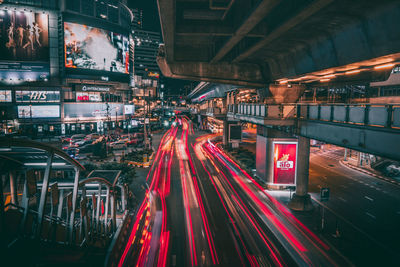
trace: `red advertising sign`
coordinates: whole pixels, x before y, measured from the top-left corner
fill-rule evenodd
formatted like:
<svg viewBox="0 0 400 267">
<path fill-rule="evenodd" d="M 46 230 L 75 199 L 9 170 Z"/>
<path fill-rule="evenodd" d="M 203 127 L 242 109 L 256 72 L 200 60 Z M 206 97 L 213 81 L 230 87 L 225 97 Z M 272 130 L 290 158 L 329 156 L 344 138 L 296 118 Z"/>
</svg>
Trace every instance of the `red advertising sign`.
<svg viewBox="0 0 400 267">
<path fill-rule="evenodd" d="M 297 142 L 273 142 L 273 146 L 274 168 L 273 172 L 274 176 L 273 181 L 274 184 L 285 185 L 294 185 L 296 178 L 296 171 L 297 167 L 296 163 L 297 159 Z"/>
</svg>

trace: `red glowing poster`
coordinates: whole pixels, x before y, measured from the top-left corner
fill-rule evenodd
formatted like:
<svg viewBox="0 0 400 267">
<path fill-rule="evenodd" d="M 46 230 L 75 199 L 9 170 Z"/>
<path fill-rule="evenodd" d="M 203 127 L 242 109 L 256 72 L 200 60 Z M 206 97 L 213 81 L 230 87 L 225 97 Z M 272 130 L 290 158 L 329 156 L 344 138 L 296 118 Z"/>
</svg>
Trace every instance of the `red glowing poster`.
<svg viewBox="0 0 400 267">
<path fill-rule="evenodd" d="M 273 142 L 274 152 L 273 156 L 274 158 L 274 174 L 273 183 L 281 185 L 295 185 L 297 164 L 296 166 L 297 156 L 297 142 Z"/>
</svg>

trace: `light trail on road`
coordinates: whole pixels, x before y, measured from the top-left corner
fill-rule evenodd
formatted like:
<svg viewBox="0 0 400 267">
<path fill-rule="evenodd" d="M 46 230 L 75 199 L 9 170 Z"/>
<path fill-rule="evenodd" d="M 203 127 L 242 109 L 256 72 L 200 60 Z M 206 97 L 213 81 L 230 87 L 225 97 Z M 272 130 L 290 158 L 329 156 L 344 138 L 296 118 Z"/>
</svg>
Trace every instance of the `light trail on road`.
<svg viewBox="0 0 400 267">
<path fill-rule="evenodd" d="M 135 220 L 131 229 L 130 237 L 118 266 L 152 266 L 163 267 L 168 265 L 177 266 L 231 266 L 235 265 L 248 266 L 289 266 L 296 265 L 319 266 L 338 266 L 344 262 L 339 255 L 335 254 L 329 246 L 304 225 L 284 206 L 271 196 L 249 175 L 224 153 L 222 149 L 211 140 L 218 138 L 219 134 L 208 134 L 196 138 L 192 123 L 185 116 L 176 119 L 173 127 L 164 134 L 147 178 L 150 184 L 144 201 L 138 210 Z M 177 248 L 186 251 L 177 257 Z M 179 204 L 182 208 L 178 210 L 172 210 Z M 170 222 L 182 223 L 180 227 Z M 169 215 L 173 211 L 175 218 Z M 178 259 L 181 265 L 175 265 Z M 173 187 L 170 180 L 174 179 Z"/>
</svg>

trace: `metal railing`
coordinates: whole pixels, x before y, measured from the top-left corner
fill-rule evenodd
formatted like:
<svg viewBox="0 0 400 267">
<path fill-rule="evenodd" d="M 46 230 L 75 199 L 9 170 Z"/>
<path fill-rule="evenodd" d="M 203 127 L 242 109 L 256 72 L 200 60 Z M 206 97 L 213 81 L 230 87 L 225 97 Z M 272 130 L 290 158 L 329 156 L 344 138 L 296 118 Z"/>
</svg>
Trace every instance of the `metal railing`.
<svg viewBox="0 0 400 267">
<path fill-rule="evenodd" d="M 296 104 L 274 105 L 269 105 L 253 103 L 242 103 L 238 104 L 228 105 L 228 115 L 237 115 L 268 118 L 275 119 L 288 119 L 295 118 L 296 114 Z"/>
<path fill-rule="evenodd" d="M 400 104 L 390 104 L 386 105 L 382 104 L 291 104 L 269 105 L 253 103 L 244 103 L 238 104 L 228 105 L 228 116 L 240 116 L 245 119 L 246 116 L 253 117 L 259 117 L 269 119 L 294 119 L 313 120 L 369 126 L 392 128 L 400 128 Z"/>
<path fill-rule="evenodd" d="M 392 104 L 388 105 L 380 104 L 297 104 L 297 115 L 298 119 L 311 120 L 327 121 L 331 122 L 353 124 L 367 126 L 394 128 L 400 128 L 400 105 Z"/>
</svg>

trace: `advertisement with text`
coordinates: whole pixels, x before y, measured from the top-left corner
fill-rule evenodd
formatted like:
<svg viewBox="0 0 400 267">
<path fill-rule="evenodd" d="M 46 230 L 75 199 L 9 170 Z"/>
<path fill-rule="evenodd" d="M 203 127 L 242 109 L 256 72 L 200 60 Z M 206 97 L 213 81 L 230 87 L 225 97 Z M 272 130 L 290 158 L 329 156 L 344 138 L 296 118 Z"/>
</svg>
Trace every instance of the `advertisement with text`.
<svg viewBox="0 0 400 267">
<path fill-rule="evenodd" d="M 297 164 L 296 166 L 297 158 L 297 142 L 273 142 L 273 146 L 274 168 L 273 172 L 274 176 L 273 183 L 281 185 L 295 185 Z"/>
</svg>

